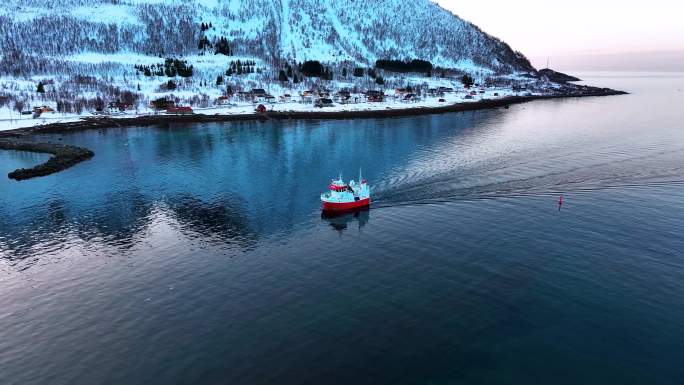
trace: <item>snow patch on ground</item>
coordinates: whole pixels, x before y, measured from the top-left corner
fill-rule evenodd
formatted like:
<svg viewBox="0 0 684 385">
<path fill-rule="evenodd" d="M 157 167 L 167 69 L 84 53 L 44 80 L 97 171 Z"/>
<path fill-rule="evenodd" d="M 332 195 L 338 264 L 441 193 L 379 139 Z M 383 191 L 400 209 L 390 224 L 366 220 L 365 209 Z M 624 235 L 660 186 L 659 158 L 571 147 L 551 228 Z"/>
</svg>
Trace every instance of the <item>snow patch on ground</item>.
<svg viewBox="0 0 684 385">
<path fill-rule="evenodd" d="M 424 97 L 420 101 L 406 102 L 397 97 L 391 95 L 383 102 L 369 102 L 363 101 L 358 103 L 346 104 L 334 103 L 333 107 L 319 108 L 310 103 L 302 103 L 298 101 L 299 97 L 293 95 L 294 100 L 290 102 L 276 103 L 256 103 L 242 102 L 224 106 L 213 106 L 205 108 L 194 108 L 194 114 L 236 116 L 253 114 L 258 104 L 264 104 L 268 111 L 289 112 L 336 112 L 361 111 L 398 110 L 412 108 L 431 108 L 460 103 L 471 103 L 487 99 L 494 99 L 520 95 L 510 89 L 500 88 L 490 88 L 483 94 L 479 94 L 472 99 L 466 99 L 466 91 L 448 93 L 441 97 Z M 0 108 L 0 131 L 38 126 L 48 124 L 74 122 L 86 117 L 96 117 L 91 112 L 85 112 L 81 115 L 75 114 L 61 114 L 57 112 L 45 113 L 38 119 L 34 119 L 29 115 L 20 115 L 17 111 L 13 111 L 7 108 Z M 130 118 L 164 113 L 155 112 L 145 107 L 136 111 L 128 111 L 124 113 L 118 113 L 107 116 L 113 118 Z M 499 96 L 494 96 L 495 92 Z"/>
<path fill-rule="evenodd" d="M 164 59 L 159 57 L 127 52 L 109 53 L 86 52 L 64 57 L 64 60 L 76 62 L 92 64 L 111 63 L 115 63 L 128 64 L 132 67 L 137 64 L 148 65 L 159 64 L 164 62 Z"/>
<path fill-rule="evenodd" d="M 117 4 L 101 4 L 97 5 L 78 7 L 70 11 L 68 15 L 88 21 L 93 20 L 98 20 L 98 22 L 114 24 L 126 23 L 143 25 L 142 24 L 136 15 L 132 7 L 124 6 Z"/>
</svg>

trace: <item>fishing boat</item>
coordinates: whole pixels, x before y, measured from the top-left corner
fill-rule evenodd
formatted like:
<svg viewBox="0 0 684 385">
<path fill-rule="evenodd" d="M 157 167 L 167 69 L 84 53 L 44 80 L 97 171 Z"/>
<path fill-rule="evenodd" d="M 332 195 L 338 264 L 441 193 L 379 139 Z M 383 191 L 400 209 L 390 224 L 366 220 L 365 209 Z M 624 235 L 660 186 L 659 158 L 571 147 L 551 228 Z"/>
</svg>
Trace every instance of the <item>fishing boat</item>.
<svg viewBox="0 0 684 385">
<path fill-rule="evenodd" d="M 369 207 L 371 202 L 370 195 L 370 187 L 365 179 L 362 178 L 361 172 L 359 172 L 359 177 L 358 181 L 350 180 L 348 184 L 344 182 L 341 175 L 337 179 L 333 179 L 328 187 L 329 190 L 321 195 L 322 209 L 325 212 L 334 212 L 349 211 Z"/>
</svg>

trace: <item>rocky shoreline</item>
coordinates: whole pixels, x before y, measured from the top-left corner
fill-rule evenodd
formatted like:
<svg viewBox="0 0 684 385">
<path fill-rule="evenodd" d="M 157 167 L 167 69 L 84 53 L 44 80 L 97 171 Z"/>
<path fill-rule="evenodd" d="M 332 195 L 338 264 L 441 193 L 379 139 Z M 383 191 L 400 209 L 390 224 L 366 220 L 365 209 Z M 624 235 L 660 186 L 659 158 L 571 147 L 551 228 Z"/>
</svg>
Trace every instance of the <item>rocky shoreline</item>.
<svg viewBox="0 0 684 385">
<path fill-rule="evenodd" d="M 45 125 L 9 130 L 0 132 L 0 138 L 7 137 L 20 137 L 34 134 L 55 133 L 64 133 L 84 130 L 136 126 L 144 126 L 169 123 L 188 123 L 221 122 L 278 119 L 358 119 L 383 118 L 447 113 L 469 111 L 503 107 L 535 100 L 580 97 L 623 95 L 628 93 L 605 88 L 586 87 L 575 91 L 552 95 L 522 96 L 514 96 L 497 99 L 487 99 L 475 102 L 458 103 L 435 107 L 411 107 L 395 109 L 348 111 L 327 111 L 323 109 L 315 111 L 269 111 L 265 113 L 256 113 L 229 115 L 210 115 L 204 114 L 170 115 L 165 114 L 130 117 L 88 117 L 74 122 L 45 124 Z"/>
<path fill-rule="evenodd" d="M 256 113 L 233 115 L 205 115 L 201 114 L 181 115 L 154 115 L 125 118 L 99 117 L 90 117 L 74 122 L 49 124 L 0 132 L 0 149 L 49 153 L 54 155 L 45 163 L 30 169 L 22 169 L 11 172 L 8 176 L 13 179 L 22 180 L 50 174 L 61 171 L 93 157 L 94 153 L 88 149 L 52 143 L 43 143 L 24 141 L 20 139 L 37 134 L 62 133 L 94 129 L 102 129 L 120 127 L 143 126 L 171 123 L 193 123 L 261 120 L 275 119 L 279 120 L 296 119 L 357 119 L 386 118 L 470 111 L 503 107 L 535 100 L 580 97 L 623 95 L 627 92 L 604 88 L 584 87 L 573 92 L 551 95 L 525 96 L 515 96 L 498 99 L 481 100 L 477 102 L 459 103 L 435 107 L 413 107 L 397 109 L 350 111 L 269 111 L 262 114 Z"/>
<path fill-rule="evenodd" d="M 92 151 L 87 149 L 73 146 L 51 143 L 45 143 L 21 141 L 12 139 L 0 139 L 0 149 L 6 150 L 25 151 L 53 154 L 47 162 L 28 169 L 18 169 L 9 173 L 8 177 L 17 181 L 24 180 L 36 177 L 49 175 L 66 169 L 75 165 L 83 161 L 91 159 L 94 155 Z"/>
</svg>

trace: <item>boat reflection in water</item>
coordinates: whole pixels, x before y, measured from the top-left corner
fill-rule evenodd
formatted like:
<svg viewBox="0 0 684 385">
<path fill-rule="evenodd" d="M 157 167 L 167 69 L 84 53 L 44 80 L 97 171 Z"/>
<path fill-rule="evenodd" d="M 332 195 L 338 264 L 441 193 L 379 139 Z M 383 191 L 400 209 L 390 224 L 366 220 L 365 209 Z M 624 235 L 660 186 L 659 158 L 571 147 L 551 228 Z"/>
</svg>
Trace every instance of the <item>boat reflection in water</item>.
<svg viewBox="0 0 684 385">
<path fill-rule="evenodd" d="M 358 222 L 358 229 L 360 229 L 368 223 L 370 216 L 370 211 L 369 207 L 359 209 L 341 212 L 337 212 L 325 211 L 321 212 L 321 219 L 326 222 L 335 230 L 341 232 L 348 230 L 351 225 L 355 222 Z"/>
</svg>

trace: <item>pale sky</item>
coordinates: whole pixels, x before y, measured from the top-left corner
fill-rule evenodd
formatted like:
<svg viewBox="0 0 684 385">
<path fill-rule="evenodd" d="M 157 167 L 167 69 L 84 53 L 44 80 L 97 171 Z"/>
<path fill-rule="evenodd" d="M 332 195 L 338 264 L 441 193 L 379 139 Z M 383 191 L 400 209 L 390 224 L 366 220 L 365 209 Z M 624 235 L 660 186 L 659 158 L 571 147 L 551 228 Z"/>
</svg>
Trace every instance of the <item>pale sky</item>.
<svg viewBox="0 0 684 385">
<path fill-rule="evenodd" d="M 443 7 L 478 26 L 488 33 L 500 38 L 530 58 L 582 54 L 608 54 L 651 51 L 684 51 L 684 0 L 514 0 L 435 0 Z"/>
</svg>

